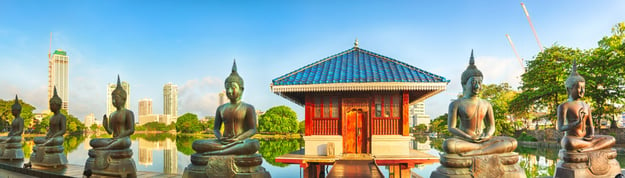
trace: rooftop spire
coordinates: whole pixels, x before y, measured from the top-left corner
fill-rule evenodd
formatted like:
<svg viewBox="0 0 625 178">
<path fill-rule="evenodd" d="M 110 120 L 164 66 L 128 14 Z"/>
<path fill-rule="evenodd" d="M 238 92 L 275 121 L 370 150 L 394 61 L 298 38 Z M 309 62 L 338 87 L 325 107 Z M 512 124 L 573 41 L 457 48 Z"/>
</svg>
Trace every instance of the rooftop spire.
<svg viewBox="0 0 625 178">
<path fill-rule="evenodd" d="M 359 42 L 358 43 L 358 38 L 356 38 L 354 43 L 354 47 L 357 48 L 358 48 Z"/>
</svg>

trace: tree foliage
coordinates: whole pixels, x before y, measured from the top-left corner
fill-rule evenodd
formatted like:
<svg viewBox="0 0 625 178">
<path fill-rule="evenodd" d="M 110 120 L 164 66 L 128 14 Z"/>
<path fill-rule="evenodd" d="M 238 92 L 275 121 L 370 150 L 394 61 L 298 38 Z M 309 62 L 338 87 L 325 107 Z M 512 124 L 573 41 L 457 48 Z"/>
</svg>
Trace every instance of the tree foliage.
<svg viewBox="0 0 625 178">
<path fill-rule="evenodd" d="M 176 130 L 177 132 L 188 133 L 192 133 L 199 132 L 203 129 L 198 119 L 197 115 L 190 113 L 185 113 L 185 114 L 179 117 L 178 118 L 176 124 Z"/>
<path fill-rule="evenodd" d="M 260 116 L 259 121 L 258 131 L 262 133 L 275 133 L 280 134 L 293 133 L 297 133 L 299 129 L 298 128 L 297 114 L 293 111 L 290 107 L 282 105 L 283 106 L 279 106 L 273 107 L 268 110 L 262 115 Z"/>
<path fill-rule="evenodd" d="M 63 109 L 61 109 L 61 113 L 65 115 L 66 117 L 66 129 L 67 129 L 66 133 L 72 134 L 81 133 L 86 129 L 86 127 L 79 119 L 74 116 L 70 114 L 67 113 L 67 110 Z"/>
<path fill-rule="evenodd" d="M 166 124 L 154 121 L 155 122 L 149 122 L 142 125 L 145 129 L 147 131 L 168 131 L 171 129 Z"/>
<path fill-rule="evenodd" d="M 481 97 L 491 103 L 495 120 L 495 135 L 505 135 L 509 136 L 513 135 L 515 130 L 514 123 L 511 119 L 515 117 L 509 112 L 509 103 L 514 99 L 518 92 L 513 90 L 507 83 L 503 83 L 499 84 L 487 84 L 482 86 L 483 89 L 481 93 Z"/>
<path fill-rule="evenodd" d="M 449 136 L 450 134 L 450 132 L 448 130 L 448 113 L 442 114 L 444 115 L 439 116 L 433 120 L 432 120 L 430 128 L 432 132 L 435 132 L 441 136 Z"/>
<path fill-rule="evenodd" d="M 13 99 L 5 100 L 0 99 L 0 130 L 3 130 L 9 126 L 14 118 L 12 114 L 12 105 L 14 104 L 14 100 Z M 24 120 L 24 126 L 26 127 L 30 127 L 32 122 L 34 118 L 34 116 L 33 112 L 36 108 L 30 104 L 27 103 L 20 99 L 19 102 L 22 106 L 22 110 L 20 115 Z"/>
</svg>

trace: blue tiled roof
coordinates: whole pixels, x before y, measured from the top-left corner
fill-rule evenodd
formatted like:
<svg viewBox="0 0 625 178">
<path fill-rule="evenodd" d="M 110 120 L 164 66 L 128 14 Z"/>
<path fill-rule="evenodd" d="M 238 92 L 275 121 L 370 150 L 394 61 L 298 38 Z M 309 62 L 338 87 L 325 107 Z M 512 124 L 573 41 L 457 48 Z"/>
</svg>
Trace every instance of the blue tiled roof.
<svg viewBox="0 0 625 178">
<path fill-rule="evenodd" d="M 369 51 L 355 47 L 318 61 L 272 80 L 273 86 L 284 85 L 326 84 L 337 83 L 359 83 L 382 82 L 448 82 L 450 81 L 441 76 L 426 71 L 397 60 Z"/>
</svg>

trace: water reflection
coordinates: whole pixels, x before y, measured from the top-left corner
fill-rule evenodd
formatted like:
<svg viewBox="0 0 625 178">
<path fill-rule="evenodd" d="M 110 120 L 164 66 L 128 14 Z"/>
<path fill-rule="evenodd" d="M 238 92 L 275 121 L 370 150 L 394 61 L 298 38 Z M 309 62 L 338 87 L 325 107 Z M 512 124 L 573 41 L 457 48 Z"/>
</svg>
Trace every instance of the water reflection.
<svg viewBox="0 0 625 178">
<path fill-rule="evenodd" d="M 260 146 L 259 152 L 268 163 L 274 166 L 283 167 L 289 166 L 287 164 L 275 162 L 275 157 L 283 155 L 298 150 L 305 145 L 304 144 L 303 139 L 268 139 L 264 140 L 259 140 Z"/>
<path fill-rule="evenodd" d="M 170 174 L 178 172 L 178 168 L 177 149 L 175 136 L 167 133 L 163 134 L 139 134 L 133 135 L 133 140 L 137 140 L 138 144 L 139 154 L 139 165 L 150 166 L 153 164 L 153 152 L 162 150 L 163 158 L 163 173 Z"/>
</svg>

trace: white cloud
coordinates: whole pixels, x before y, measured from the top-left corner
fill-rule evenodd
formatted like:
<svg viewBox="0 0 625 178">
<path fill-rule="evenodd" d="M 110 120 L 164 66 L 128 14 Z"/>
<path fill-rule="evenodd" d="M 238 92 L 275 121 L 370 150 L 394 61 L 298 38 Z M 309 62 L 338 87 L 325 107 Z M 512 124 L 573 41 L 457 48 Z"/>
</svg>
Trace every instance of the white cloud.
<svg viewBox="0 0 625 178">
<path fill-rule="evenodd" d="M 214 115 L 217 108 L 219 104 L 219 100 L 218 93 L 223 90 L 223 80 L 215 77 L 208 76 L 201 79 L 194 79 L 186 81 L 179 89 L 178 104 L 179 102 L 179 115 L 186 113 L 193 113 L 198 115 L 198 117 L 201 117 L 209 115 Z"/>
</svg>

